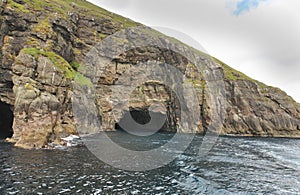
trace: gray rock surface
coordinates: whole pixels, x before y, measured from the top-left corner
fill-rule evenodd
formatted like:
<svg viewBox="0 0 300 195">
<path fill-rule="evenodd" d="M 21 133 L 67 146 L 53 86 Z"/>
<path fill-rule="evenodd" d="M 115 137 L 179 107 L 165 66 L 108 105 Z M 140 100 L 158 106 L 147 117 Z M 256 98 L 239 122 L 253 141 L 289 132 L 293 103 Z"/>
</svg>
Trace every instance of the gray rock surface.
<svg viewBox="0 0 300 195">
<path fill-rule="evenodd" d="M 288 137 L 300 137 L 300 105 L 279 88 L 273 88 L 254 80 L 211 57 L 142 25 L 97 7 L 83 0 L 71 1 L 51 1 L 1 0 L 0 17 L 0 101 L 12 106 L 14 115 L 13 136 L 10 140 L 20 147 L 27 148 L 40 148 L 47 147 L 49 143 L 66 144 L 62 138 L 72 134 L 93 133 L 100 131 L 113 131 L 129 111 L 136 114 L 136 120 L 143 124 L 149 121 L 149 107 L 154 115 L 166 117 L 166 121 L 160 129 L 168 131 L 192 132 L 203 133 L 212 128 L 221 135 Z M 79 120 L 74 115 L 72 105 L 76 91 L 74 83 L 84 88 L 87 93 L 96 94 L 92 98 L 82 101 L 78 108 L 80 112 Z M 160 72 L 149 69 L 152 62 L 173 66 L 181 74 L 167 74 L 168 68 Z M 141 80 L 144 74 L 172 81 L 182 94 L 176 94 L 173 89 L 158 80 L 146 81 Z M 134 80 L 143 83 L 130 91 L 129 106 L 123 96 Z M 180 86 L 184 83 L 194 87 L 193 93 Z M 93 109 L 90 105 L 92 101 L 96 106 L 95 113 L 89 111 Z M 96 119 L 101 122 L 101 129 L 97 129 Z M 83 125 L 82 132 L 77 131 L 76 126 Z M 92 53 L 95 48 L 95 58 L 88 58 Z M 192 119 L 187 113 L 197 113 Z M 215 116 L 217 110 L 221 116 Z M 78 120 L 86 122 L 80 125 Z M 196 103 L 188 103 L 196 99 Z M 188 124 L 181 124 L 183 120 Z M 89 84 L 94 84 L 93 89 Z"/>
</svg>

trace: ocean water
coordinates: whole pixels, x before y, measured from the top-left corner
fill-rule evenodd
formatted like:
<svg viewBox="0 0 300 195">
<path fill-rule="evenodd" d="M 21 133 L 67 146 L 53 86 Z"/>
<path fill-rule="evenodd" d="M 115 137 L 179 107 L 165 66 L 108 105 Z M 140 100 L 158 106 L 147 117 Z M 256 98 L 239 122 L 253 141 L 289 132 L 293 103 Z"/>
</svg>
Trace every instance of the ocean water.
<svg viewBox="0 0 300 195">
<path fill-rule="evenodd" d="M 127 171 L 115 168 L 100 161 L 84 146 L 55 150 L 25 150 L 13 147 L 11 144 L 0 141 L 0 194 L 231 194 L 235 193 L 294 194 L 300 194 L 300 139 L 249 138 L 220 137 L 206 157 L 199 157 L 198 150 L 203 137 L 197 136 L 189 147 L 184 153 L 180 154 L 169 164 L 158 169 L 147 171 L 137 172 Z M 133 150 L 138 148 L 144 150 L 161 146 L 171 138 L 171 134 L 157 134 L 149 138 L 138 139 L 126 135 L 122 132 L 108 133 L 112 140 L 119 145 Z"/>
</svg>

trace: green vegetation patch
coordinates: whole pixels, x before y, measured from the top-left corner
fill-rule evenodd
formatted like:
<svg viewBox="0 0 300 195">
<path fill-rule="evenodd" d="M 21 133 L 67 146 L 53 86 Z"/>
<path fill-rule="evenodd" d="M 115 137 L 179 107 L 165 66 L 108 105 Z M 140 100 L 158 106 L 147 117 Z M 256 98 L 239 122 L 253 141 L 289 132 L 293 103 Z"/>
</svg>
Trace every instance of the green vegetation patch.
<svg viewBox="0 0 300 195">
<path fill-rule="evenodd" d="M 255 80 L 240 72 L 232 68 L 219 60 L 215 58 L 211 58 L 222 66 L 224 71 L 224 75 L 226 79 L 235 81 L 236 80 L 248 80 L 256 83 L 259 82 Z"/>
<path fill-rule="evenodd" d="M 73 69 L 77 71 L 79 69 L 80 65 L 80 64 L 74 61 L 72 61 L 70 65 L 71 65 Z"/>
<path fill-rule="evenodd" d="M 263 94 L 266 94 L 273 90 L 275 94 L 276 93 L 282 93 L 284 92 L 280 89 L 275 87 L 269 86 L 263 83 L 251 78 L 248 76 L 232 68 L 219 60 L 215 58 L 212 59 L 214 60 L 222 66 L 224 71 L 224 75 L 226 79 L 234 81 L 241 80 L 252 81 L 250 82 L 256 83 L 258 87 Z"/>
<path fill-rule="evenodd" d="M 41 50 L 34 48 L 23 48 L 22 50 L 23 52 L 32 56 L 37 59 L 39 56 L 43 56 L 48 58 L 51 62 L 63 72 L 66 79 L 67 78 L 76 81 L 77 84 L 84 85 L 92 86 L 92 82 L 87 78 L 80 73 L 75 70 L 75 67 L 80 67 L 80 64 L 75 62 L 72 62 L 71 65 L 62 57 L 54 52 L 51 51 L 51 52 Z"/>
<path fill-rule="evenodd" d="M 19 12 L 27 13 L 34 12 L 48 12 L 52 15 L 55 14 L 62 18 L 67 19 L 69 13 L 75 12 L 87 16 L 95 17 L 96 18 L 107 19 L 119 25 L 119 27 L 124 28 L 135 27 L 141 25 L 127 18 L 121 16 L 117 14 L 112 13 L 85 0 L 23 0 L 24 5 L 17 2 L 13 0 L 7 0 L 6 6 Z"/>
<path fill-rule="evenodd" d="M 31 12 L 29 10 L 25 8 L 25 6 L 16 2 L 12 0 L 7 0 L 7 2 L 6 6 L 11 8 L 12 9 L 19 11 L 20 12 L 27 13 Z"/>
<path fill-rule="evenodd" d="M 49 21 L 49 18 L 46 18 L 46 19 L 39 21 L 39 23 L 35 26 L 33 30 L 36 32 L 40 32 L 42 33 L 49 34 L 53 32 L 52 27 L 52 26 Z"/>
<path fill-rule="evenodd" d="M 107 19 L 117 23 L 124 28 L 130 27 L 134 27 L 139 24 L 129 19 L 116 14 L 110 12 L 91 3 L 85 0 L 24 0 L 25 6 L 17 3 L 12 0 L 8 0 L 8 4 L 7 5 L 13 8 L 16 8 L 22 12 L 39 11 L 45 12 L 43 11 L 51 12 L 50 14 L 56 13 L 61 17 L 66 19 L 69 12 L 75 12 L 80 13 L 94 17 Z"/>
</svg>

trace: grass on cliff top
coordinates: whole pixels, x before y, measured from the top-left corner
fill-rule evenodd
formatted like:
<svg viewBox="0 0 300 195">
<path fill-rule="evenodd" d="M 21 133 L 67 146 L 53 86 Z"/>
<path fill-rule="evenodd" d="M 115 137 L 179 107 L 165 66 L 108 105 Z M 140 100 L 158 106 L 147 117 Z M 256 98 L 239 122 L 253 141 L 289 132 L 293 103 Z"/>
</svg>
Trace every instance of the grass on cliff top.
<svg viewBox="0 0 300 195">
<path fill-rule="evenodd" d="M 66 79 L 67 78 L 73 80 L 75 80 L 77 84 L 91 86 L 92 84 L 93 83 L 89 79 L 85 77 L 81 74 L 75 70 L 73 66 L 79 67 L 80 66 L 78 63 L 74 62 L 73 61 L 71 66 L 64 58 L 57 54 L 53 52 L 48 52 L 34 48 L 23 48 L 22 51 L 23 52 L 32 56 L 35 58 L 38 58 L 39 56 L 43 56 L 48 58 L 51 62 L 63 72 Z"/>
<path fill-rule="evenodd" d="M 238 80 L 245 80 L 253 82 L 258 84 L 259 86 L 264 87 L 269 87 L 263 83 L 260 82 L 248 76 L 243 73 L 232 68 L 226 64 L 216 58 L 212 57 L 213 60 L 218 63 L 222 66 L 224 71 L 224 75 L 226 79 L 235 81 Z"/>
<path fill-rule="evenodd" d="M 226 79 L 234 81 L 241 80 L 252 81 L 250 82 L 256 83 L 259 89 L 260 89 L 262 93 L 268 93 L 271 91 L 273 91 L 275 93 L 282 94 L 288 96 L 291 102 L 292 103 L 296 103 L 296 102 L 293 98 L 289 96 L 283 91 L 280 88 L 276 87 L 269 86 L 246 75 L 234 69 L 217 59 L 213 57 L 212 59 L 214 60 L 222 66 L 224 71 L 224 75 Z"/>
<path fill-rule="evenodd" d="M 112 13 L 85 0 L 23 0 L 24 5 L 17 2 L 13 0 L 7 0 L 6 6 L 16 10 L 24 13 L 28 13 L 33 11 L 37 11 L 48 12 L 52 15 L 56 13 L 63 18 L 67 18 L 67 15 L 71 12 L 75 12 L 80 13 L 94 17 L 108 19 L 120 25 L 124 28 L 130 27 L 134 27 L 139 24 L 127 18 L 121 16 L 117 14 Z"/>
</svg>

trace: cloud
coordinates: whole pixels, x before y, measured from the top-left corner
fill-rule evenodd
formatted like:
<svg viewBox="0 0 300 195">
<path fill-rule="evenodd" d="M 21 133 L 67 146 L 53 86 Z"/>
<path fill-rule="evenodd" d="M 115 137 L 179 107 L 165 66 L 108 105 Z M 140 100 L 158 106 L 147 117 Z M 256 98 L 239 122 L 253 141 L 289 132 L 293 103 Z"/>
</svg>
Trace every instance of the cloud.
<svg viewBox="0 0 300 195">
<path fill-rule="evenodd" d="M 237 16 L 242 14 L 247 11 L 250 11 L 250 9 L 258 7 L 261 2 L 264 2 L 268 0 L 242 0 L 237 3 L 236 8 L 233 14 Z"/>
</svg>

